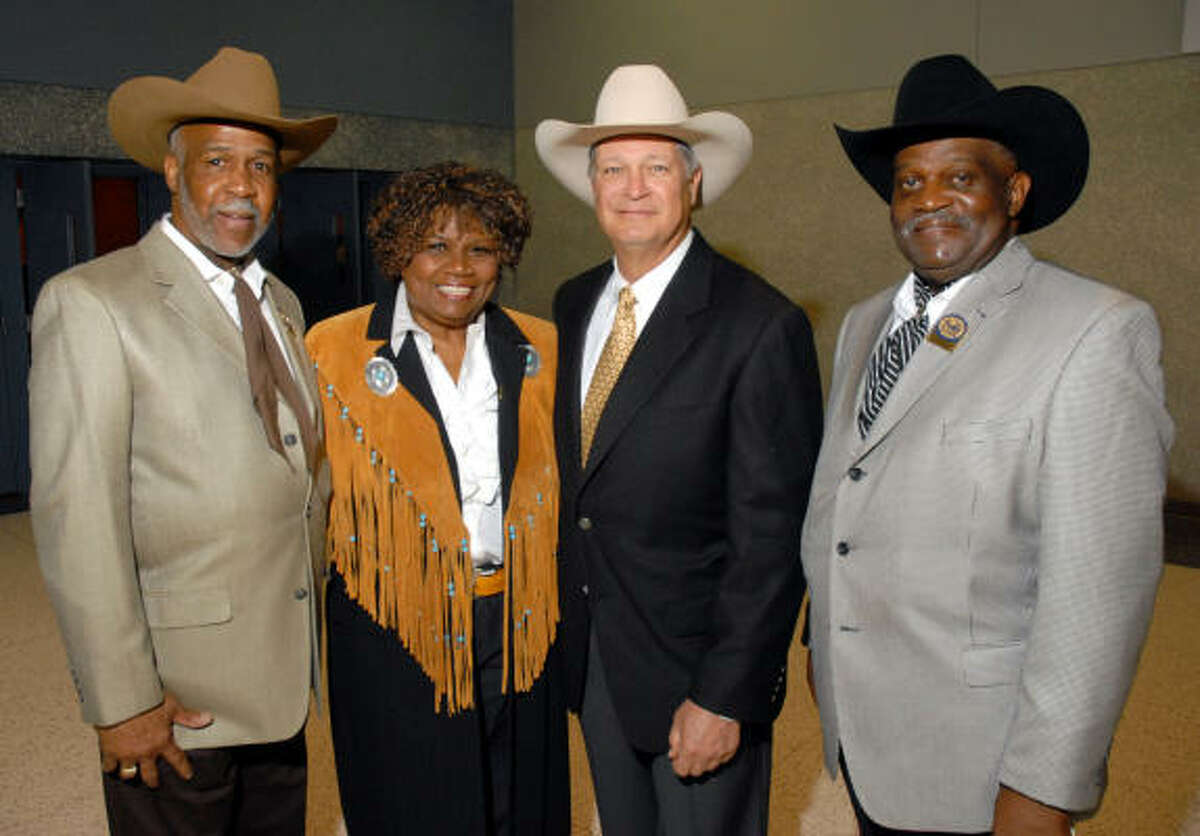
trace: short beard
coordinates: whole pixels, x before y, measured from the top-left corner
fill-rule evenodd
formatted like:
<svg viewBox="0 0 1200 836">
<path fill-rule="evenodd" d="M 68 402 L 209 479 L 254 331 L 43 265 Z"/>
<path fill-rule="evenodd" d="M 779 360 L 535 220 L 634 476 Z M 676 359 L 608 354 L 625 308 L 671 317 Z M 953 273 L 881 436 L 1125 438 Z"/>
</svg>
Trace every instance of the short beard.
<svg viewBox="0 0 1200 836">
<path fill-rule="evenodd" d="M 190 197 L 186 183 L 186 177 L 179 176 L 179 206 L 188 228 L 203 246 L 220 257 L 232 260 L 239 260 L 251 252 L 264 235 L 269 225 L 270 216 L 264 221 L 258 208 L 248 199 L 244 198 L 231 200 L 213 207 L 213 211 L 232 208 L 241 211 L 252 212 L 256 226 L 255 234 L 247 246 L 236 252 L 223 252 L 219 250 L 215 238 L 209 231 L 209 221 L 197 211 Z"/>
</svg>

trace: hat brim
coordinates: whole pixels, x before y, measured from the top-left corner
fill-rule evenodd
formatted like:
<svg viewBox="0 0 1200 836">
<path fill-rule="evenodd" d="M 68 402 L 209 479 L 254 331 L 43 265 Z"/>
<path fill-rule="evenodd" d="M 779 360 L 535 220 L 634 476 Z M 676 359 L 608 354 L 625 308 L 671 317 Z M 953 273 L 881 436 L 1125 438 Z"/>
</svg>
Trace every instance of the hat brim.
<svg viewBox="0 0 1200 836">
<path fill-rule="evenodd" d="M 1067 211 L 1081 192 L 1086 181 L 1090 152 L 1087 130 L 1077 110 L 1064 97 L 1044 87 L 1019 86 L 1002 90 L 987 99 L 975 101 L 935 122 L 899 124 L 873 130 L 855 131 L 835 125 L 840 142 L 856 169 L 886 203 L 891 201 L 893 182 L 893 162 L 897 152 L 912 145 L 945 138 L 976 137 L 998 141 L 1016 154 L 1020 169 L 1031 175 L 1032 187 L 1020 217 L 1020 232 L 1028 232 L 1047 226 Z"/>
<path fill-rule="evenodd" d="M 741 119 L 729 113 L 714 111 L 695 115 L 681 122 L 604 125 L 580 124 L 550 119 L 541 122 L 535 132 L 535 145 L 540 159 L 553 176 L 574 195 L 590 205 L 594 202 L 588 171 L 588 149 L 600 141 L 620 136 L 653 135 L 681 140 L 692 148 L 703 171 L 701 203 L 711 203 L 733 184 L 749 162 L 753 148 L 752 133 Z"/>
<path fill-rule="evenodd" d="M 175 126 L 192 121 L 221 122 L 262 128 L 277 140 L 281 172 L 294 167 L 318 149 L 337 128 L 337 116 L 327 115 L 301 120 L 286 119 L 232 109 L 213 100 L 190 85 L 168 77 L 145 76 L 127 80 L 113 92 L 108 104 L 108 120 L 110 129 L 119 146 L 133 159 L 150 169 L 162 172 L 164 158 L 169 152 L 168 135 Z"/>
</svg>

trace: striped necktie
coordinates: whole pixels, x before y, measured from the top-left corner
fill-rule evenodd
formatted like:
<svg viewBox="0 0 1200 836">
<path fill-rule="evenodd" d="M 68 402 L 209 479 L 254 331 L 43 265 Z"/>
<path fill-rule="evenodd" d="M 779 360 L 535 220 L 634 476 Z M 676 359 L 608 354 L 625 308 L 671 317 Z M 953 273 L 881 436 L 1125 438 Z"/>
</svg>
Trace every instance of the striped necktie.
<svg viewBox="0 0 1200 836">
<path fill-rule="evenodd" d="M 627 285 L 620 290 L 617 309 L 612 328 L 607 338 L 589 384 L 581 415 L 581 464 L 586 465 L 595 432 L 606 402 L 637 339 L 634 307 L 636 300 L 631 287 Z"/>
<path fill-rule="evenodd" d="M 914 275 L 913 292 L 917 310 L 913 316 L 905 321 L 882 341 L 872 355 L 868 364 L 862 403 L 858 412 L 857 420 L 860 437 L 865 437 L 908 361 L 922 341 L 928 328 L 928 318 L 926 306 L 934 294 L 931 288 L 919 277 Z"/>
</svg>

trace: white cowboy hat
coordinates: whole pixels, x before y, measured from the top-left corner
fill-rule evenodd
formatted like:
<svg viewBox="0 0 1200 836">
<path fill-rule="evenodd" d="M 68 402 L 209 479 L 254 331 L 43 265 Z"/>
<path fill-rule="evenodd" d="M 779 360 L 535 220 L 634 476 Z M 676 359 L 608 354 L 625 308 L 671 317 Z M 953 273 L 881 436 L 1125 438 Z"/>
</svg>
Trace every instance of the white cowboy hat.
<svg viewBox="0 0 1200 836">
<path fill-rule="evenodd" d="M 588 174 L 588 149 L 602 140 L 621 135 L 658 135 L 680 140 L 691 146 L 703 170 L 702 201 L 712 203 L 735 181 L 750 160 L 753 142 L 751 132 L 742 120 L 729 113 L 714 110 L 689 117 L 686 103 L 675 85 L 662 69 L 655 65 L 624 65 L 611 73 L 599 93 L 593 124 L 578 124 L 552 119 L 543 120 L 535 131 L 535 144 L 540 158 L 549 171 L 571 192 L 589 204 L 594 202 Z"/>
<path fill-rule="evenodd" d="M 168 77 L 142 76 L 126 80 L 111 95 L 108 105 L 108 117 L 110 129 L 119 146 L 133 159 L 153 170 L 163 171 L 163 157 L 169 152 L 168 135 L 179 124 L 198 121 L 230 123 L 263 128 L 278 140 L 281 172 L 291 168 L 320 147 L 337 126 L 337 117 L 330 115 L 301 120 L 284 119 L 280 114 L 279 93 L 275 75 L 267 59 L 258 54 L 224 46 L 216 55 L 183 82 Z"/>
</svg>

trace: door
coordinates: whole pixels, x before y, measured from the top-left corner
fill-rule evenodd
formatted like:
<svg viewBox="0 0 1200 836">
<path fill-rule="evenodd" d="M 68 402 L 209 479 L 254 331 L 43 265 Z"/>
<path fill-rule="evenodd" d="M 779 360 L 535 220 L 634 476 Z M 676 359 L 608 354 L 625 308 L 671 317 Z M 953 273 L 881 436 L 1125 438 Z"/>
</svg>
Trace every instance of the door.
<svg viewBox="0 0 1200 836">
<path fill-rule="evenodd" d="M 46 280 L 60 272 L 94 257 L 94 235 L 92 223 L 92 196 L 90 163 L 85 160 L 26 161 L 19 164 L 22 187 L 28 282 L 27 292 L 31 306 Z"/>
<path fill-rule="evenodd" d="M 16 165 L 0 161 L 0 511 L 15 510 L 24 506 L 29 483 L 27 398 L 26 390 L 29 362 L 28 315 L 25 297 L 21 259 Z"/>
<path fill-rule="evenodd" d="M 259 258 L 296 293 L 302 304 L 307 325 L 362 304 L 365 300 L 359 267 L 358 198 L 355 172 L 300 169 L 286 174 L 281 178 L 279 204 L 275 224 L 279 242 L 278 257 L 275 261 L 259 247 Z"/>
</svg>

